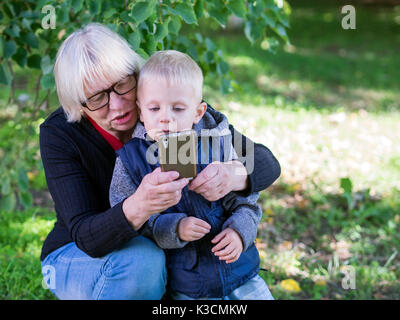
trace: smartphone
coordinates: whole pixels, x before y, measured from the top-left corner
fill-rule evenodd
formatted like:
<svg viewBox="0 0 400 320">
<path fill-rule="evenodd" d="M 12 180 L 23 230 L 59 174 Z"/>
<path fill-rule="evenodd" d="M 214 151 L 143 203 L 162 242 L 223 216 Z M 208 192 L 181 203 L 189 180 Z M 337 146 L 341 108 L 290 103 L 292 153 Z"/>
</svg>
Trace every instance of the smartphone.
<svg viewBox="0 0 400 320">
<path fill-rule="evenodd" d="M 197 174 L 197 133 L 193 130 L 186 130 L 188 131 L 175 132 L 160 136 L 158 140 L 159 158 L 160 165 L 163 172 L 170 171 L 175 171 L 179 172 L 179 178 L 187 178 L 190 180 L 194 178 Z"/>
</svg>

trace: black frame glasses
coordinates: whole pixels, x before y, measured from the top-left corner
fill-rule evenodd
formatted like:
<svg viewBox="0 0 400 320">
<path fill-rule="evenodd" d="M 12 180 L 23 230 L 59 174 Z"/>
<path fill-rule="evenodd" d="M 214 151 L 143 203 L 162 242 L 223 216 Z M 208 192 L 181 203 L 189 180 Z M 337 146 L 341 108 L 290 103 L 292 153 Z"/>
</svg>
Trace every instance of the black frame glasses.
<svg viewBox="0 0 400 320">
<path fill-rule="evenodd" d="M 109 105 L 110 97 L 110 93 L 113 92 L 119 95 L 124 95 L 131 91 L 135 89 L 137 85 L 137 74 L 135 73 L 131 73 L 133 74 L 130 74 L 126 77 L 115 83 L 110 87 L 95 94 L 90 97 L 85 101 L 80 103 L 82 104 L 81 105 L 91 111 L 96 111 L 108 105 Z M 89 104 L 91 99 L 102 94 L 107 92 L 107 102 L 98 107 L 93 108 L 90 104 Z M 133 86 L 127 90 L 123 91 L 125 92 L 118 91 L 115 87 L 116 86 L 127 79 L 128 78 L 132 78 L 132 82 Z"/>
</svg>

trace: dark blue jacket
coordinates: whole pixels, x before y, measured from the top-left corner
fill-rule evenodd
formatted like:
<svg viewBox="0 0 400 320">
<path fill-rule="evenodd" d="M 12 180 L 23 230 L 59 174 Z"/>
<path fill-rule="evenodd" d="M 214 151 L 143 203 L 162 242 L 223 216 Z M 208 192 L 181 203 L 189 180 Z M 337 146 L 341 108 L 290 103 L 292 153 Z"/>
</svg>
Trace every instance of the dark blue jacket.
<svg viewBox="0 0 400 320">
<path fill-rule="evenodd" d="M 69 123 L 61 106 L 46 118 L 40 127 L 40 151 L 46 177 L 48 188 L 54 202 L 57 221 L 44 242 L 40 259 L 43 260 L 51 252 L 70 242 L 75 242 L 79 248 L 91 257 L 101 257 L 119 248 L 134 237 L 139 235 L 128 222 L 122 209 L 122 201 L 111 208 L 109 202 L 109 190 L 116 158 L 114 150 L 85 117 L 78 123 Z M 254 155 L 254 171 L 248 174 L 249 186 L 243 193 L 248 194 L 255 191 L 260 191 L 271 185 L 280 175 L 280 165 L 269 149 L 261 144 L 255 144 Z M 238 153 L 247 154 L 245 149 L 247 137 L 240 134 L 242 150 L 237 150 Z M 230 125 L 230 131 L 234 134 L 235 128 Z M 213 109 L 209 106 L 207 111 Z"/>
<path fill-rule="evenodd" d="M 200 195 L 189 190 L 187 186 L 182 190 L 182 197 L 179 203 L 162 213 L 183 213 L 200 218 L 211 224 L 211 231 L 205 236 L 199 240 L 190 242 L 182 248 L 166 250 L 168 273 L 168 284 L 171 289 L 185 294 L 194 298 L 205 297 L 221 297 L 227 295 L 258 273 L 259 269 L 259 258 L 258 251 L 253 243 L 234 263 L 229 264 L 221 260 L 211 252 L 213 245 L 210 240 L 222 231 L 222 226 L 229 213 L 224 211 L 221 200 L 210 202 Z M 138 138 L 133 138 L 121 149 L 117 151 L 125 167 L 129 172 L 134 184 L 139 185 L 145 175 L 152 172 L 159 164 L 150 164 L 146 159 L 146 153 L 148 149 L 154 142 Z M 209 163 L 200 162 L 202 152 L 201 148 L 202 144 L 198 142 L 198 157 L 197 172 L 201 172 Z M 221 155 L 223 155 L 223 142 L 221 138 Z M 207 152 L 211 158 L 212 151 Z"/>
</svg>

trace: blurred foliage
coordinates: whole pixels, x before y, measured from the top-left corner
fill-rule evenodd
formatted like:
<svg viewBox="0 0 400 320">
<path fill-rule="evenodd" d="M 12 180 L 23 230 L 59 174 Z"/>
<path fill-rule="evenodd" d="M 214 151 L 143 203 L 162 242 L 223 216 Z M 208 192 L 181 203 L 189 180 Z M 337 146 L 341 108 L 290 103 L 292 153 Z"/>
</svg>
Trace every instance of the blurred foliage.
<svg viewBox="0 0 400 320">
<path fill-rule="evenodd" d="M 274 0 L 266 0 L 251 2 L 242 0 L 208 1 L 201 0 L 155 1 L 68 0 L 64 1 L 35 0 L 25 1 L 14 0 L 0 3 L 0 83 L 9 90 L 7 102 L 0 100 L 1 121 L 0 140 L 1 169 L 0 176 L 3 182 L 0 192 L 0 208 L 12 212 L 19 204 L 26 208 L 32 205 L 33 200 L 28 187 L 28 173 L 33 179 L 42 171 L 40 167 L 40 156 L 38 152 L 38 124 L 42 121 L 51 97 L 55 96 L 55 87 L 53 68 L 58 47 L 72 32 L 91 22 L 100 22 L 117 32 L 128 41 L 133 50 L 146 58 L 157 50 L 172 48 L 188 53 L 199 63 L 205 75 L 209 74 L 220 87 L 221 92 L 232 91 L 233 77 L 221 51 L 210 38 L 198 32 L 184 32 L 190 25 L 197 26 L 213 22 L 220 28 L 225 28 L 231 15 L 240 19 L 244 34 L 251 43 L 266 41 L 271 44 L 271 50 L 277 46 L 279 41 L 284 44 L 288 42 L 286 30 L 289 26 L 288 19 L 290 8 L 285 1 L 279 7 Z M 29 93 L 17 94 L 21 82 L 30 84 L 31 89 Z M 17 73 L 24 75 L 18 79 Z"/>
<path fill-rule="evenodd" d="M 62 40 L 79 28 L 91 22 L 100 22 L 122 35 L 130 44 L 132 49 L 146 58 L 155 51 L 172 48 L 188 53 L 201 65 L 205 74 L 210 73 L 218 80 L 224 92 L 231 88 L 231 78 L 228 64 L 224 61 L 222 53 L 209 38 L 197 33 L 183 35 L 182 31 L 188 25 L 197 25 L 201 19 L 207 21 L 212 20 L 217 22 L 220 27 L 225 28 L 229 17 L 233 15 L 243 20 L 244 33 L 251 42 L 269 41 L 273 48 L 280 42 L 288 42 L 286 30 L 289 26 L 288 17 L 290 10 L 286 2 L 281 1 L 282 6 L 278 7 L 274 0 L 265 0 L 253 2 L 243 0 L 207 1 L 202 0 L 132 1 L 90 0 L 70 0 L 62 1 L 36 0 L 24 1 L 15 0 L 0 3 L 1 32 L 0 43 L 1 58 L 0 63 L 0 83 L 12 85 L 14 75 L 11 60 L 23 68 L 40 69 L 42 74 L 37 78 L 42 90 L 54 90 L 54 81 L 52 70 L 58 48 Z"/>
<path fill-rule="evenodd" d="M 260 272 L 276 299 L 399 299 L 400 285 L 400 182 L 400 133 L 399 129 L 400 67 L 398 56 L 400 45 L 400 7 L 389 8 L 357 6 L 357 30 L 342 30 L 340 8 L 344 1 L 316 1 L 289 0 L 292 9 L 289 32 L 290 43 L 272 53 L 267 42 L 261 41 L 250 44 L 242 27 L 243 34 L 228 28 L 222 29 L 216 19 L 198 19 L 198 25 L 182 23 L 182 35 L 189 36 L 197 32 L 210 41 L 221 51 L 238 85 L 234 91 L 222 96 L 220 84 L 208 73 L 204 93 L 205 100 L 224 113 L 237 130 L 270 148 L 282 165 L 282 176 L 272 187 L 261 193 L 259 202 L 263 212 L 256 243 L 262 260 L 261 266 L 269 270 Z M 9 95 L 8 88 L 0 86 L 0 150 L 0 159 L 4 154 L 20 152 L 21 156 L 9 158 L 6 171 L 15 170 L 11 182 L 18 189 L 18 157 L 25 157 L 29 189 L 34 193 L 33 202 L 36 209 L 0 213 L 0 299 L 43 299 L 54 298 L 48 291 L 41 288 L 40 268 L 38 259 L 42 242 L 54 223 L 54 212 L 43 208 L 38 202 L 47 192 L 37 146 L 28 151 L 38 140 L 37 126 L 49 113 L 58 103 L 56 97 L 41 89 L 36 103 L 43 106 L 31 116 L 36 109 L 23 104 L 23 98 L 10 105 L 4 101 Z M 26 80 L 26 70 L 12 61 L 15 68 L 15 93 L 18 98 L 26 92 L 34 98 L 41 69 L 29 69 L 31 75 Z M 355 270 L 355 289 L 346 289 L 343 285 L 345 267 Z M 24 125 L 18 126 L 20 119 L 13 119 L 23 113 Z M 48 99 L 50 104 L 41 104 Z"/>
</svg>

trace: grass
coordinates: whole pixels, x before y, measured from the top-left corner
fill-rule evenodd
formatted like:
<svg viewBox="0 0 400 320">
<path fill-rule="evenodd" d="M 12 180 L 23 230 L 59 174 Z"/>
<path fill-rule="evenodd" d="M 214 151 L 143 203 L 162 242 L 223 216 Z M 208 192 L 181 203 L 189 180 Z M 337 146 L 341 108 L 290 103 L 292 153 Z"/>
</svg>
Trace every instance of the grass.
<svg viewBox="0 0 400 320">
<path fill-rule="evenodd" d="M 39 258 L 42 245 L 44 240 L 55 221 L 54 213 L 42 208 L 35 208 L 22 211 L 12 212 L 0 212 L 0 295 L 1 299 L 8 299 L 12 300 L 17 299 L 53 299 L 54 297 L 49 290 L 43 288 L 40 262 Z"/>
<path fill-rule="evenodd" d="M 399 9 L 357 7 L 357 30 L 341 30 L 339 5 L 332 1 L 323 3 L 291 1 L 292 9 L 290 36 L 291 44 L 274 54 L 262 49 L 260 45 L 250 46 L 242 34 L 232 30 L 212 37 L 225 54 L 241 90 L 221 97 L 211 79 L 206 80 L 206 100 L 224 112 L 235 127 L 256 141 L 267 145 L 280 161 L 282 172 L 280 179 L 269 189 L 261 193 L 260 202 L 263 208 L 263 217 L 259 229 L 257 243 L 264 265 L 270 272 L 262 273 L 276 299 L 400 299 L 400 239 L 397 232 L 399 227 L 400 153 L 399 107 L 400 95 L 400 66 L 397 58 L 400 45 Z M 346 177 L 352 181 L 353 189 L 347 193 L 340 187 L 340 179 Z M 354 274 L 354 289 L 348 288 L 348 277 Z"/>
<path fill-rule="evenodd" d="M 222 50 L 241 89 L 222 97 L 212 79 L 206 79 L 204 96 L 207 102 L 226 114 L 233 125 L 252 139 L 269 147 L 282 165 L 282 175 L 272 187 L 261 193 L 259 202 L 263 210 L 257 241 L 263 267 L 270 271 L 259 273 L 267 282 L 275 299 L 400 299 L 400 236 L 398 232 L 400 220 L 400 115 L 399 111 L 400 91 L 400 67 L 398 57 L 400 46 L 400 10 L 391 8 L 365 8 L 357 5 L 357 30 L 343 30 L 340 26 L 341 17 L 339 4 L 332 1 L 290 1 L 292 8 L 290 36 L 291 44 L 273 54 L 256 45 L 250 46 L 242 33 L 232 30 L 221 33 L 212 32 L 212 38 Z M 49 291 L 42 288 L 39 257 L 42 243 L 55 221 L 55 214 L 48 205 L 43 174 L 35 169 L 30 176 L 30 186 L 35 191 L 34 208 L 10 213 L 0 212 L 0 299 L 54 299 Z M 341 185 L 341 179 L 347 177 L 352 182 L 352 188 Z M 0 87 L 0 101 L 7 101 L 7 91 Z M 28 91 L 33 92 L 34 80 L 28 82 Z M 25 74 L 17 70 L 22 80 Z"/>
</svg>

